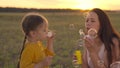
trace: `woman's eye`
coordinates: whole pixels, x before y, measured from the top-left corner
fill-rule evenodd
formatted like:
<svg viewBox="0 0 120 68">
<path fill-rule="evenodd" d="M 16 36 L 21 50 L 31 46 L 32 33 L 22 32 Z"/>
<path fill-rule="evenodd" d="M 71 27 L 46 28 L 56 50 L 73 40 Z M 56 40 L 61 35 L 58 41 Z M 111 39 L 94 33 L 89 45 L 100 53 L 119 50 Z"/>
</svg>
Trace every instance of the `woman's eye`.
<svg viewBox="0 0 120 68">
<path fill-rule="evenodd" d="M 46 32 L 46 30 L 43 31 Z"/>
</svg>

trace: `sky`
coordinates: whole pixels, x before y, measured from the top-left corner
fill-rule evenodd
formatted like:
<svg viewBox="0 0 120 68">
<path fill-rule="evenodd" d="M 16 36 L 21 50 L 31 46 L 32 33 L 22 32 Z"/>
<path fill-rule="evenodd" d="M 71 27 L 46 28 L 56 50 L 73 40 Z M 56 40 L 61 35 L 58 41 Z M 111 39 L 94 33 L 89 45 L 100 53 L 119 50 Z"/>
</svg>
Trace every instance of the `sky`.
<svg viewBox="0 0 120 68">
<path fill-rule="evenodd" d="M 107 10 L 120 10 L 120 0 L 0 0 L 0 7 L 11 7 L 26 8 L 38 8 L 38 9 L 42 8 L 57 9 L 83 9 L 83 10 L 95 8 L 99 8 Z"/>
</svg>

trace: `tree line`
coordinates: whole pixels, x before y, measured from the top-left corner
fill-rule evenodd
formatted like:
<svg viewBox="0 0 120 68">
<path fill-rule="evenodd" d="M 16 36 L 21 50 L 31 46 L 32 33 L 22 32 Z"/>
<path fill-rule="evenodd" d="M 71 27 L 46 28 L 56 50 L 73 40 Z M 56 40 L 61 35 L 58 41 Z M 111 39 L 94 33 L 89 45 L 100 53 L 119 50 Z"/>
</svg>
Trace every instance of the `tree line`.
<svg viewBox="0 0 120 68">
<path fill-rule="evenodd" d="M 4 7 L 6 8 L 0 7 L 0 12 L 34 12 L 32 11 L 37 12 L 80 12 L 84 10 L 76 9 L 72 10 L 74 9 L 41 9 L 29 8 L 31 9 L 26 8 L 22 8 L 8 7 Z M 87 11 L 88 10 L 86 10 L 83 11 Z"/>
</svg>

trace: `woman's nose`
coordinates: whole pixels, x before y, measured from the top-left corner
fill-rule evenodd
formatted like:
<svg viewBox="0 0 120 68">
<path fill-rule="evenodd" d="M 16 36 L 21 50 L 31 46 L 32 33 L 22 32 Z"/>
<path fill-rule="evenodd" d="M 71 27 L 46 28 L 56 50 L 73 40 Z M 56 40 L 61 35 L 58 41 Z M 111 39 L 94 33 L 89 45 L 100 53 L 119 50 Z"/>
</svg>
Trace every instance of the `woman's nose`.
<svg viewBox="0 0 120 68">
<path fill-rule="evenodd" d="M 88 22 L 87 24 L 86 22 L 86 26 L 89 27 L 92 25 Z"/>
</svg>

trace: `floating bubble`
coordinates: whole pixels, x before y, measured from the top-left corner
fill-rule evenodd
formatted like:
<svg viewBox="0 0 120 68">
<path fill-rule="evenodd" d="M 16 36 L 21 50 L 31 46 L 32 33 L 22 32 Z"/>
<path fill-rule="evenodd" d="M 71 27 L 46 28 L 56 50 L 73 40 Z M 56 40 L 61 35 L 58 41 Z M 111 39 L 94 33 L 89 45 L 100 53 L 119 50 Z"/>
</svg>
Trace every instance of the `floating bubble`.
<svg viewBox="0 0 120 68">
<path fill-rule="evenodd" d="M 69 26 L 70 30 L 74 30 L 75 28 L 74 24 L 69 24 Z"/>
<path fill-rule="evenodd" d="M 88 33 L 87 37 L 96 38 L 97 36 L 97 30 L 93 28 L 92 28 L 88 30 Z"/>
<path fill-rule="evenodd" d="M 47 35 L 47 37 L 52 37 L 52 35 L 53 35 L 51 31 L 49 31 Z"/>
</svg>

